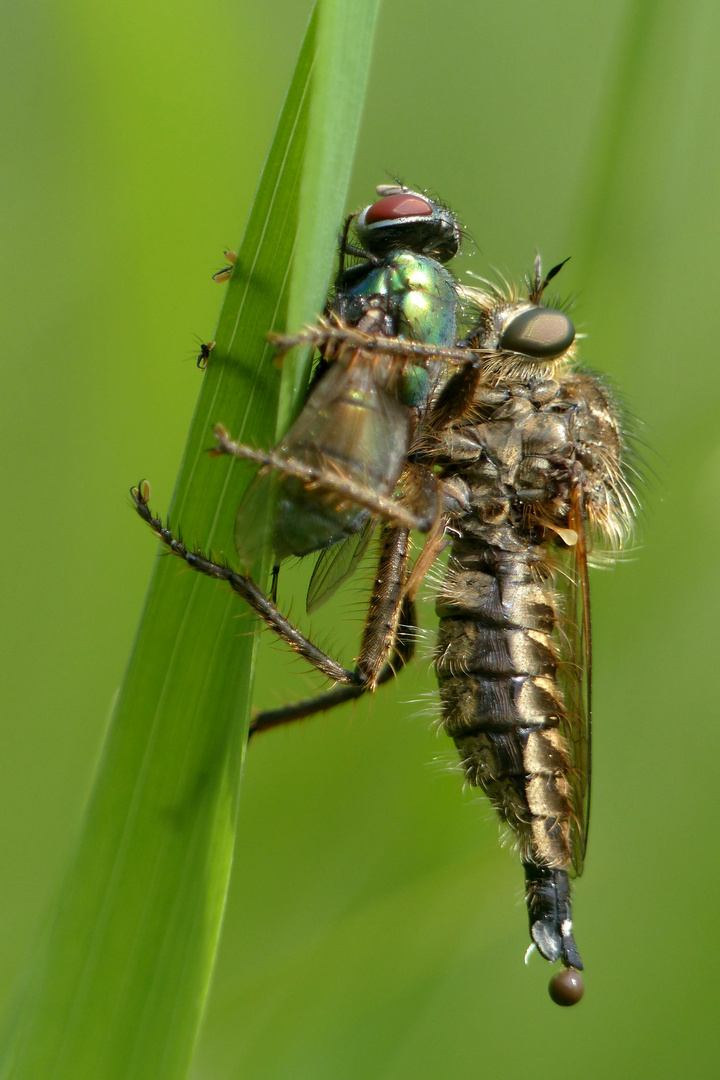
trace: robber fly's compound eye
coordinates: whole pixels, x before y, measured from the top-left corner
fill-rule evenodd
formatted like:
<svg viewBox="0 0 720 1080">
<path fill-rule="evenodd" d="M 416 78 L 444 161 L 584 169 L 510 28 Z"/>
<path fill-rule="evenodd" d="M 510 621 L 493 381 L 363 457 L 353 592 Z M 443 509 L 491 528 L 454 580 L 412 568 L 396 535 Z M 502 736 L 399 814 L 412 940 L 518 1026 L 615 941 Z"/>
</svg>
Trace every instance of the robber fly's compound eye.
<svg viewBox="0 0 720 1080">
<path fill-rule="evenodd" d="M 568 316 L 560 310 L 540 307 L 526 309 L 508 322 L 503 329 L 498 343 L 502 349 L 535 359 L 550 360 L 561 356 L 573 343 L 575 336 L 574 325 Z"/>
<path fill-rule="evenodd" d="M 357 217 L 354 227 L 362 246 L 376 256 L 384 256 L 397 248 L 407 248 L 415 253 L 432 255 L 443 263 L 457 255 L 462 238 L 461 230 L 453 214 L 446 208 L 419 193 L 404 189 L 395 190 L 364 209 Z"/>
</svg>

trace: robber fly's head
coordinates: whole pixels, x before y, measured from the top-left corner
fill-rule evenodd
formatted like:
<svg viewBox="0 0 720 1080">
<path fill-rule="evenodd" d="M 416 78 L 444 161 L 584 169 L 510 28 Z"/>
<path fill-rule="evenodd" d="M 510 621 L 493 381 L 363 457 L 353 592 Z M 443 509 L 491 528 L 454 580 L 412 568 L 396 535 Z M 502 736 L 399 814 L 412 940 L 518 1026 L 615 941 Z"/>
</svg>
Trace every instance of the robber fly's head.
<svg viewBox="0 0 720 1080">
<path fill-rule="evenodd" d="M 418 254 L 430 255 L 442 263 L 447 262 L 457 254 L 462 240 L 462 232 L 457 219 L 449 209 L 426 195 L 398 185 L 381 185 L 376 189 L 381 198 L 360 212 L 354 222 L 354 228 L 361 246 L 372 255 L 383 257 L 397 249 L 408 249 Z"/>
<path fill-rule="evenodd" d="M 565 263 L 558 264 L 543 278 L 539 255 L 535 261 L 533 276 L 526 278 L 526 296 L 507 284 L 502 289 L 485 281 L 486 288 L 463 288 L 463 295 L 477 314 L 477 321 L 463 342 L 470 347 L 485 350 L 496 359 L 498 371 L 510 376 L 544 364 L 552 366 L 571 361 L 576 333 L 574 325 L 566 311 L 543 303 L 543 294 L 547 286 Z"/>
</svg>

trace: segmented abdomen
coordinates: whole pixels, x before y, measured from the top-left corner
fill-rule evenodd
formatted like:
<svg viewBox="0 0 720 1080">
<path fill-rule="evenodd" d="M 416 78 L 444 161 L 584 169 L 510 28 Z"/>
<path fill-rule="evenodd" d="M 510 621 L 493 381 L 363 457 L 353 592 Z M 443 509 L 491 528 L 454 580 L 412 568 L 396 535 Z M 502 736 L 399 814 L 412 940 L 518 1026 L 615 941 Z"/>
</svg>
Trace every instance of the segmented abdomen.
<svg viewBox="0 0 720 1080">
<path fill-rule="evenodd" d="M 617 542 L 622 536 L 627 488 L 620 465 L 622 444 L 618 415 L 603 385 L 586 373 L 570 373 L 557 379 L 535 378 L 499 383 L 477 393 L 473 414 L 447 434 L 442 450 L 443 474 L 464 492 L 464 506 L 450 522 L 455 537 L 448 572 L 437 603 L 440 620 L 437 665 L 444 728 L 456 743 L 468 782 L 483 789 L 514 836 L 524 867 L 531 936 L 544 958 L 583 968 L 573 939 L 568 875 L 582 869 L 588 795 L 587 702 L 583 668 L 590 653 L 578 623 L 583 590 L 578 577 L 577 546 L 585 553 L 585 524 Z"/>
<path fill-rule="evenodd" d="M 437 606 L 440 617 L 437 663 L 444 729 L 452 736 L 459 751 L 468 780 L 484 790 L 518 839 L 523 862 L 534 861 L 551 868 L 566 869 L 571 865 L 571 798 L 567 775 L 571 765 L 570 746 L 558 729 L 565 716 L 563 694 L 557 680 L 558 652 L 554 636 L 557 621 L 556 600 L 547 578 L 547 555 L 537 544 L 521 552 L 505 552 L 477 540 L 456 544 L 452 564 Z"/>
</svg>

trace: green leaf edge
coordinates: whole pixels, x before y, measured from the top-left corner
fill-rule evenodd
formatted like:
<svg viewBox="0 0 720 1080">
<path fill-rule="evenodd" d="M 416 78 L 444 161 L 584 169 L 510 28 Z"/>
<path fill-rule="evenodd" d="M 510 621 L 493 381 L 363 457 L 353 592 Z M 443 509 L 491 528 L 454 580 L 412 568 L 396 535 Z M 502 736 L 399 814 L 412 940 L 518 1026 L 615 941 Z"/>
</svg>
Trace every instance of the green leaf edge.
<svg viewBox="0 0 720 1080">
<path fill-rule="evenodd" d="M 72 862 L 31 963 L 2 1044 L 0 1077 L 55 1080 L 186 1077 L 212 973 L 231 867 L 256 644 L 251 617 L 237 619 L 239 603 L 229 590 L 206 580 L 170 557 L 158 559 L 126 676 L 118 696 L 93 791 Z M 220 420 L 242 439 L 270 446 L 302 404 L 310 357 L 302 354 L 283 363 L 281 387 L 265 335 L 270 328 L 301 327 L 323 308 L 359 125 L 379 0 L 355 8 L 349 0 L 325 0 L 314 10 L 222 306 L 213 349 L 191 427 L 169 517 L 182 525 L 185 540 L 232 562 L 233 512 L 252 473 L 243 463 L 207 459 L 210 425 Z"/>
</svg>

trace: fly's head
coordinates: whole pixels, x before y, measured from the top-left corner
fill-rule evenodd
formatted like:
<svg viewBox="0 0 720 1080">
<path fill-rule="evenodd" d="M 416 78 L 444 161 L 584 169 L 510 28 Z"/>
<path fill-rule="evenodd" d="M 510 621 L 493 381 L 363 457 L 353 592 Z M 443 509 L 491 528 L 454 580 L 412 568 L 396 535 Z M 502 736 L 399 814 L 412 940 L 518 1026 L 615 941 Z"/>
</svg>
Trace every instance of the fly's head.
<svg viewBox="0 0 720 1080">
<path fill-rule="evenodd" d="M 361 211 L 354 221 L 354 228 L 359 242 L 363 249 L 377 258 L 384 258 L 392 252 L 404 249 L 432 257 L 443 263 L 448 262 L 458 253 L 462 238 L 462 232 L 458 220 L 448 208 L 424 194 L 399 185 L 381 185 L 376 189 L 381 198 Z"/>
<path fill-rule="evenodd" d="M 475 324 L 463 340 L 463 344 L 486 353 L 485 369 L 488 375 L 499 380 L 551 377 L 574 361 L 575 327 L 567 312 L 558 306 L 551 306 L 543 300 L 545 289 L 565 263 L 559 263 L 543 278 L 540 259 L 537 255 L 532 276 L 526 278 L 523 292 L 505 281 L 501 288 L 483 279 L 484 288 L 464 287 L 462 292 L 470 307 L 475 309 Z"/>
</svg>

